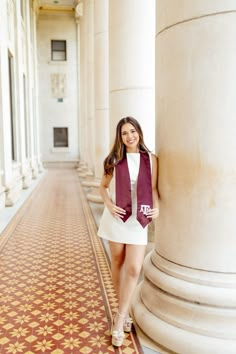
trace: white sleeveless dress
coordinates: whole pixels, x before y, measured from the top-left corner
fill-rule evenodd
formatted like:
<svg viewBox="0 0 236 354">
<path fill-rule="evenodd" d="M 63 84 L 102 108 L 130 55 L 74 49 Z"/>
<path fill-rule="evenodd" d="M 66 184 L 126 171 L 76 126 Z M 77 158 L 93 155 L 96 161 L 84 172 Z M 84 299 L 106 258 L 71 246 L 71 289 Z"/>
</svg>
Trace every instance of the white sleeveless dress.
<svg viewBox="0 0 236 354">
<path fill-rule="evenodd" d="M 105 206 L 98 230 L 98 236 L 105 239 L 115 242 L 126 244 L 145 245 L 147 244 L 147 235 L 148 225 L 144 229 L 136 219 L 137 209 L 137 198 L 136 194 L 137 186 L 137 180 L 139 171 L 140 159 L 140 153 L 127 153 L 127 160 L 129 171 L 131 183 L 132 207 L 132 215 L 124 222 L 119 218 L 114 217 Z M 115 203 L 115 174 L 114 172 L 109 188 L 109 193 L 111 200 Z M 151 156 L 149 153 L 150 162 L 151 164 Z"/>
</svg>

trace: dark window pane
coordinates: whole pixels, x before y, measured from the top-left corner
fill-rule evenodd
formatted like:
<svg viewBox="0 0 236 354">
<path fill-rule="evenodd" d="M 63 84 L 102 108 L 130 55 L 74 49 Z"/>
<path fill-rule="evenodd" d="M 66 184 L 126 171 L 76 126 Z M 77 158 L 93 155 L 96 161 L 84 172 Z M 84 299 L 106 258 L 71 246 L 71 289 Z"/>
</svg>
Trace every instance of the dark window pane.
<svg viewBox="0 0 236 354">
<path fill-rule="evenodd" d="M 54 147 L 68 147 L 68 128 L 66 127 L 61 127 L 59 128 L 53 128 L 54 138 Z"/>
<path fill-rule="evenodd" d="M 66 41 L 64 40 L 52 40 L 51 43 L 51 60 L 56 61 L 66 61 Z"/>
<path fill-rule="evenodd" d="M 52 47 L 53 51 L 65 51 L 66 49 L 66 42 L 64 41 L 57 41 L 53 40 L 52 43 Z"/>
</svg>

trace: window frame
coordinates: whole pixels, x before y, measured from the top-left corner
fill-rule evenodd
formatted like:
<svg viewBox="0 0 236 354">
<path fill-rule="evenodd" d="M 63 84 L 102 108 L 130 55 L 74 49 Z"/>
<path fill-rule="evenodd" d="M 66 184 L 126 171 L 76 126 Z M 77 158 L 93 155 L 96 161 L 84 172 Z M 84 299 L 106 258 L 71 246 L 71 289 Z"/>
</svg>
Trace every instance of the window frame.
<svg viewBox="0 0 236 354">
<path fill-rule="evenodd" d="M 61 62 L 67 61 L 67 41 L 65 40 L 61 40 L 55 39 L 57 40 L 51 40 L 51 61 L 57 61 L 55 62 L 60 61 L 58 62 L 63 61 Z M 63 43 L 64 45 L 64 46 L 63 50 L 54 49 L 53 46 L 56 43 Z M 64 53 L 64 58 L 62 59 L 55 59 L 54 54 L 55 53 Z"/>
</svg>

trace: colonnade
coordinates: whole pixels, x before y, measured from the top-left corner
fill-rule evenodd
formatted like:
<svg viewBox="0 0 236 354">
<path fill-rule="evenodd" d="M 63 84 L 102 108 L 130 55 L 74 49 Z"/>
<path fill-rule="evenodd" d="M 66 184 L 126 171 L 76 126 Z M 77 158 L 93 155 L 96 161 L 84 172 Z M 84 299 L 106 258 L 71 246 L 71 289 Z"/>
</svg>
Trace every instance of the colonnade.
<svg viewBox="0 0 236 354">
<path fill-rule="evenodd" d="M 0 178 L 0 210 L 5 207 L 14 205 L 20 197 L 22 190 L 30 186 L 32 179 L 35 179 L 42 170 L 39 142 L 37 101 L 36 103 L 37 91 L 37 76 L 35 63 L 37 58 L 36 37 L 36 15 L 37 9 L 33 3 L 16 1 L 4 0 L 1 2 L 0 25 Z"/>
<path fill-rule="evenodd" d="M 235 324 L 236 320 L 236 223 L 235 219 L 236 201 L 235 177 L 236 155 L 236 108 L 235 104 L 236 80 L 236 0 L 180 0 L 176 2 L 172 0 L 78 0 L 75 13 L 78 39 L 79 43 L 78 56 L 80 64 L 78 97 L 80 110 L 79 118 L 80 161 L 86 176 L 93 174 L 94 186 L 102 173 L 102 162 L 113 142 L 116 124 L 120 118 L 130 115 L 138 119 L 143 127 L 146 144 L 159 156 L 160 215 L 155 225 L 155 249 L 146 257 L 144 267 L 144 279 L 138 287 L 132 305 L 135 322 L 162 352 L 185 354 L 236 354 Z M 27 188 L 41 169 L 39 138 L 36 65 L 32 64 L 37 59 L 36 27 L 37 7 L 34 2 L 24 10 L 26 17 L 22 18 L 20 3 L 4 0 L 1 8 L 0 21 L 0 208 L 14 204 L 23 188 Z M 14 63 L 15 87 L 15 132 L 12 131 L 10 116 L 11 105 L 5 94 L 11 89 L 8 74 L 10 58 L 9 49 L 18 61 Z M 11 132 L 14 136 L 15 151 L 12 150 Z M 12 159 L 12 152 L 16 153 L 17 160 Z M 16 40 L 10 36 L 16 32 Z"/>
<path fill-rule="evenodd" d="M 235 186 L 236 146 L 236 107 L 234 103 L 236 63 L 235 37 L 236 33 L 236 1 L 183 1 L 176 3 L 172 1 L 158 1 L 156 33 L 156 90 L 157 148 L 160 164 L 159 186 L 160 194 L 160 217 L 157 223 L 155 248 L 146 259 L 144 269 L 145 279 L 138 289 L 133 306 L 134 316 L 141 329 L 151 338 L 169 351 L 183 354 L 236 353 L 236 272 L 235 243 L 236 225 L 235 213 L 236 207 L 236 190 Z"/>
<path fill-rule="evenodd" d="M 137 118 L 143 127 L 145 139 L 153 151 L 155 146 L 155 124 L 154 81 L 155 19 L 155 0 L 150 0 L 144 7 L 142 1 L 136 1 L 134 10 L 133 1 L 117 1 L 99 0 L 95 2 L 91 1 L 79 1 L 77 5 L 82 5 L 83 14 L 80 18 L 81 38 L 81 94 L 80 98 L 81 106 L 81 126 L 86 122 L 93 122 L 86 134 L 84 134 L 90 123 L 86 123 L 87 127 L 83 132 L 81 143 L 81 160 L 87 164 L 88 171 L 92 168 L 96 179 L 101 179 L 103 161 L 113 143 L 116 123 L 123 117 L 131 115 Z M 94 12 L 94 36 L 88 36 L 86 30 L 92 12 Z M 92 44 L 94 51 L 93 62 L 88 56 L 88 48 Z M 94 84 L 87 88 L 93 72 Z M 94 162 L 88 157 L 96 155 Z M 85 106 L 89 109 L 90 113 L 86 112 Z M 88 143 L 82 144 L 84 138 Z M 142 20 L 143 26 L 139 28 Z M 91 142 L 93 136 L 94 146 Z M 145 43 L 145 50 L 142 49 Z"/>
<path fill-rule="evenodd" d="M 155 2 L 150 0 L 144 4 L 140 1 L 121 0 L 109 2 L 108 20 L 100 15 L 108 29 L 108 40 L 98 41 L 98 31 L 95 37 L 95 74 L 96 97 L 109 108 L 104 115 L 96 113 L 95 155 L 97 163 L 105 155 L 107 147 L 113 139 L 115 125 L 120 118 L 127 115 L 133 115 L 141 122 L 147 142 L 152 145 L 152 131 L 157 132 L 154 144 L 159 160 L 160 216 L 156 223 L 155 249 L 146 257 L 144 268 L 144 279 L 137 289 L 132 308 L 135 321 L 144 333 L 155 342 L 161 352 L 172 352 L 184 354 L 236 353 L 235 325 L 236 321 L 236 244 L 235 240 L 236 226 L 235 216 L 236 204 L 235 174 L 236 156 L 235 90 L 236 56 L 235 44 L 236 28 L 236 1 L 186 1 L 156 0 L 156 25 L 155 44 L 156 52 L 154 56 L 152 25 Z M 107 13 L 107 1 L 98 1 L 99 13 Z M 155 58 L 155 104 L 153 98 L 154 74 L 151 58 Z M 108 85 L 101 82 L 103 74 Z M 152 111 L 156 105 L 155 120 Z M 98 54 L 103 53 L 104 62 Z M 107 57 L 107 44 L 109 53 Z"/>
</svg>

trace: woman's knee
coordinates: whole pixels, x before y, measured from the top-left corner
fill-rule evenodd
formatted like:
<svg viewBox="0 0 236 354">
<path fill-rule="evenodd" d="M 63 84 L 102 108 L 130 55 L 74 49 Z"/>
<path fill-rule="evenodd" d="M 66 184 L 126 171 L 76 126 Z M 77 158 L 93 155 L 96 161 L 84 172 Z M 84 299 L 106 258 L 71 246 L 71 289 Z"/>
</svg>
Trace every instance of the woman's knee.
<svg viewBox="0 0 236 354">
<path fill-rule="evenodd" d="M 110 247 L 111 255 L 112 265 L 114 265 L 116 267 L 120 267 L 123 265 L 125 256 L 125 249 L 124 245 L 120 244 L 115 244 L 117 243 L 110 242 Z"/>
<path fill-rule="evenodd" d="M 131 277 L 137 279 L 139 277 L 141 269 L 141 266 L 136 264 L 127 264 L 126 267 L 126 274 Z"/>
<path fill-rule="evenodd" d="M 112 261 L 113 265 L 119 268 L 123 265 L 124 262 L 124 258 L 123 254 L 113 254 L 112 257 Z"/>
</svg>

